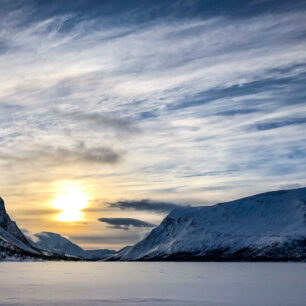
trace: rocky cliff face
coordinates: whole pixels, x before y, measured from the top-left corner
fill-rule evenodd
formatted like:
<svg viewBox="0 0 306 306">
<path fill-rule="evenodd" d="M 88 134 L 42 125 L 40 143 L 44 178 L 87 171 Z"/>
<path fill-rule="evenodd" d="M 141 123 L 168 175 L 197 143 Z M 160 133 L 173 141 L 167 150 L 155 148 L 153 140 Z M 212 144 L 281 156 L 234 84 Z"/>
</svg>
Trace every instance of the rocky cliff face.
<svg viewBox="0 0 306 306">
<path fill-rule="evenodd" d="M 270 192 L 230 202 L 210 206 L 175 209 L 166 217 L 158 227 L 152 230 L 149 236 L 126 251 L 118 253 L 109 259 L 114 260 L 237 260 L 293 260 L 302 261 L 306 260 L 306 188 L 291 190 Z"/>
<path fill-rule="evenodd" d="M 29 242 L 20 230 L 17 225 L 16 222 L 12 221 L 9 216 L 6 212 L 5 205 L 3 200 L 0 196 L 0 227 L 6 231 L 14 236 L 14 237 L 27 245 L 29 245 Z"/>
</svg>

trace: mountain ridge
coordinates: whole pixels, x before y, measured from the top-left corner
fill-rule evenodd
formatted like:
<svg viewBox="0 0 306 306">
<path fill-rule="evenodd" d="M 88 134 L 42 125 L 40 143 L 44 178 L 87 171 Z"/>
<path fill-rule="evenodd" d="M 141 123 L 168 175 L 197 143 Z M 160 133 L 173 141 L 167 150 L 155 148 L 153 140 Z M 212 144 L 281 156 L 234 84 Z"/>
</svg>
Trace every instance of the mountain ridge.
<svg viewBox="0 0 306 306">
<path fill-rule="evenodd" d="M 306 261 L 306 187 L 297 189 L 273 191 L 210 206 L 190 207 L 177 208 L 171 211 L 158 226 L 151 231 L 147 237 L 134 245 L 125 247 L 117 252 L 110 250 L 84 250 L 80 247 L 61 235 L 49 232 L 35 234 L 38 239 L 34 242 L 25 236 L 15 222 L 11 220 L 5 209 L 4 201 L 0 197 L 0 259 L 15 260 L 94 260 L 117 261 L 233 261 Z"/>
<path fill-rule="evenodd" d="M 177 208 L 170 212 L 158 227 L 154 228 L 147 237 L 130 248 L 107 259 L 109 260 L 136 260 L 193 260 L 220 261 L 247 260 L 282 261 L 291 260 L 302 261 L 306 260 L 305 252 L 306 246 L 306 188 L 274 191 L 211 206 Z"/>
</svg>

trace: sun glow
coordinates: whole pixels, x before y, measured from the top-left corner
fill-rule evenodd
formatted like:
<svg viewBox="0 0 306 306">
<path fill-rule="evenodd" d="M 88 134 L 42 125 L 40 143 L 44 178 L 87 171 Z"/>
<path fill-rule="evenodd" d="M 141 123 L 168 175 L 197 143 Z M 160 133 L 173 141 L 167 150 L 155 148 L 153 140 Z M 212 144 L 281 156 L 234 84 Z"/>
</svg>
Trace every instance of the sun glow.
<svg viewBox="0 0 306 306">
<path fill-rule="evenodd" d="M 62 189 L 56 196 L 52 202 L 52 206 L 57 209 L 63 211 L 57 215 L 56 219 L 60 221 L 69 222 L 81 221 L 83 218 L 83 213 L 84 212 L 80 211 L 88 206 L 88 198 L 86 193 L 78 186 L 67 186 Z"/>
</svg>

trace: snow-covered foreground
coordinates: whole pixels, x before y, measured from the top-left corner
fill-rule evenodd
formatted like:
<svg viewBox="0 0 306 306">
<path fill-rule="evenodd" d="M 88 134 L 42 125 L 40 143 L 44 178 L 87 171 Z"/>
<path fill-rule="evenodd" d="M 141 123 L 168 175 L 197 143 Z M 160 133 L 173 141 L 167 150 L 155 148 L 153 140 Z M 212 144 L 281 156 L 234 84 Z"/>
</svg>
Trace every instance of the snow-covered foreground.
<svg viewBox="0 0 306 306">
<path fill-rule="evenodd" d="M 47 262 L 1 262 L 0 267 L 0 305 L 162 305 L 184 305 L 231 306 L 264 305 L 268 306 L 281 305 L 306 305 L 306 263 L 219 263 L 187 262 Z"/>
</svg>

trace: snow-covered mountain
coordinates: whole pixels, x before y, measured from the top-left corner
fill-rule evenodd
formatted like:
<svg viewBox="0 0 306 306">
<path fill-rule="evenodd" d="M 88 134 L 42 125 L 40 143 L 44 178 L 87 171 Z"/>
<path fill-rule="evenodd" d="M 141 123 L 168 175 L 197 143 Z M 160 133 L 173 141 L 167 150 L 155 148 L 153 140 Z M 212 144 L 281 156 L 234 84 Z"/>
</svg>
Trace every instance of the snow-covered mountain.
<svg viewBox="0 0 306 306">
<path fill-rule="evenodd" d="M 129 249 L 125 249 L 112 256 L 108 260 L 229 260 L 306 260 L 306 188 L 299 189 L 270 192 L 212 206 L 182 208 L 173 210 L 147 237 Z"/>
<path fill-rule="evenodd" d="M 58 234 L 47 232 L 38 233 L 34 235 L 35 240 L 30 238 L 34 238 L 29 234 L 27 238 L 18 227 L 16 222 L 12 221 L 6 211 L 3 199 L 0 196 L 0 259 L 13 260 L 37 259 L 38 260 L 101 260 L 108 256 L 116 253 L 116 251 L 104 249 L 96 250 L 84 250 L 64 237 Z"/>
<path fill-rule="evenodd" d="M 73 256 L 88 260 L 101 260 L 108 256 L 117 253 L 113 250 L 104 249 L 92 250 L 84 250 L 79 246 L 73 243 L 68 239 L 58 234 L 50 232 L 42 232 L 34 235 L 35 241 L 34 238 L 31 242 L 32 244 L 41 249 L 51 252 L 55 252 L 59 254 Z"/>
<path fill-rule="evenodd" d="M 16 260 L 33 259 L 43 259 L 50 260 L 63 259 L 67 258 L 53 252 L 49 252 L 38 248 L 32 245 L 28 240 L 23 234 L 14 221 L 12 221 L 6 211 L 3 199 L 0 196 L 0 259 Z"/>
</svg>

